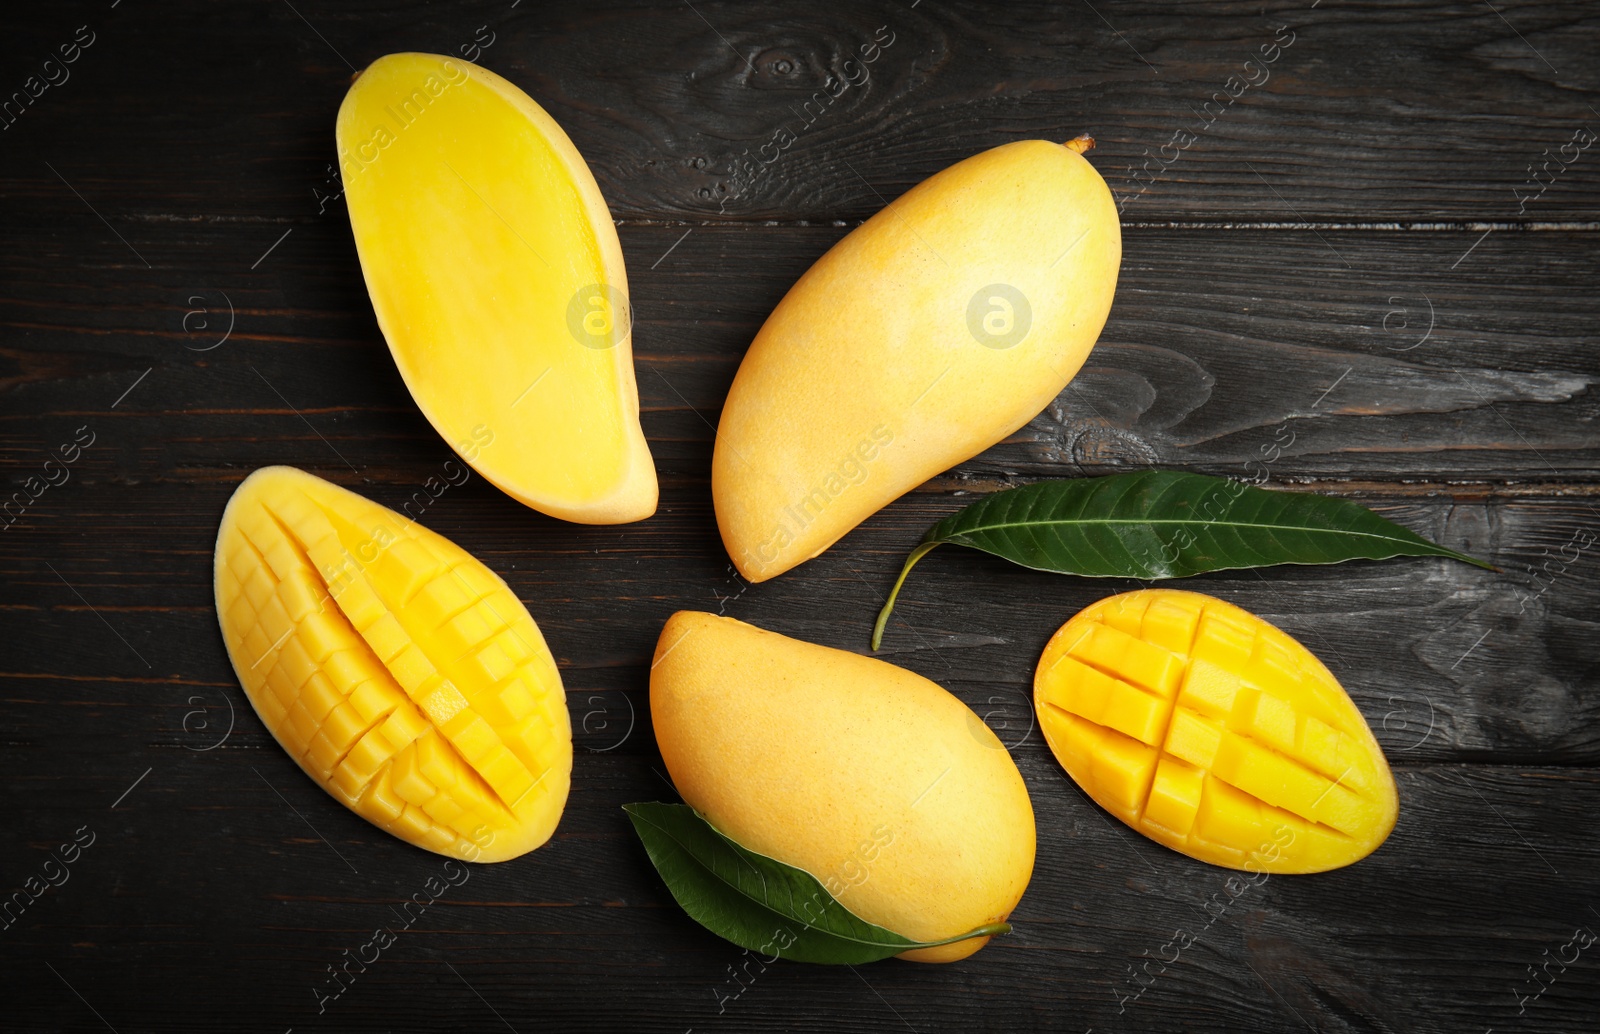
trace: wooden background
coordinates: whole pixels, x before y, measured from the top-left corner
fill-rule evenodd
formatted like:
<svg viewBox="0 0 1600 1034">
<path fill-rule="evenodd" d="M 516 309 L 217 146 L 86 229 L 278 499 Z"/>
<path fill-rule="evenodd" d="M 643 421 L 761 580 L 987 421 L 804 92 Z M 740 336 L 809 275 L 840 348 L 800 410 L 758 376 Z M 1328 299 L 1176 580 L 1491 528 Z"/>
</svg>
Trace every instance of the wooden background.
<svg viewBox="0 0 1600 1034">
<path fill-rule="evenodd" d="M 85 25 L 94 42 L 0 136 L 0 458 L 6 492 L 29 492 L 63 444 L 94 443 L 0 535 L 5 894 L 22 889 L 61 843 L 94 836 L 68 872 L 0 936 L 6 1030 L 892 1031 L 897 1030 L 1526 1032 L 1600 1030 L 1600 945 L 1573 958 L 1576 930 L 1600 931 L 1599 433 L 1597 427 L 1600 150 L 1572 144 L 1600 127 L 1600 9 L 1586 2 L 1035 3 L 507 2 L 101 0 L 19 6 L 0 35 L 0 97 L 60 68 L 43 63 Z M 1156 464 L 1348 496 L 1448 545 L 1492 558 L 1499 574 L 1432 559 L 1220 574 L 1185 583 L 1253 610 L 1305 641 L 1343 680 L 1385 747 L 1402 793 L 1399 827 L 1372 858 L 1330 875 L 1273 878 L 1208 916 L 1230 875 L 1155 846 L 1109 820 L 1066 777 L 1029 722 L 1028 681 L 1044 640 L 1075 610 L 1128 584 L 1046 576 L 952 548 L 921 564 L 889 632 L 886 656 L 944 684 L 978 710 L 1012 748 L 1038 811 L 1040 858 L 1013 933 L 959 966 L 755 967 L 677 910 L 627 825 L 620 804 L 671 797 L 649 729 L 646 663 L 663 619 L 680 607 L 720 611 L 802 638 L 859 651 L 900 560 L 928 524 L 979 493 L 1041 476 L 1096 475 Z M 635 304 L 637 380 L 663 490 L 659 514 L 631 527 L 576 527 L 538 515 L 475 479 L 435 500 L 422 518 L 504 575 L 538 620 L 562 664 L 577 741 L 573 793 L 554 841 L 529 857 L 472 871 L 319 1016 L 315 991 L 441 864 L 336 806 L 277 748 L 245 701 L 226 660 L 211 602 L 210 553 L 223 502 L 252 468 L 292 463 L 397 508 L 451 457 L 397 377 L 367 302 L 333 168 L 333 117 L 354 69 L 397 49 L 458 53 L 478 39 L 481 63 L 520 84 L 560 121 L 590 162 L 618 222 Z M 814 563 L 755 588 L 735 577 L 716 535 L 708 487 L 712 426 L 745 346 L 786 287 L 848 229 L 933 171 L 1002 141 L 1097 137 L 1091 158 L 1123 202 L 1125 266 L 1103 340 L 1076 382 L 1024 431 L 887 508 Z M 864 85 L 851 88 L 759 177 L 739 172 L 734 158 L 770 139 L 884 25 L 893 36 Z M 1170 164 L 1153 158 L 1274 37 L 1293 43 Z M 1175 929 L 1198 939 L 1161 971 Z"/>
</svg>

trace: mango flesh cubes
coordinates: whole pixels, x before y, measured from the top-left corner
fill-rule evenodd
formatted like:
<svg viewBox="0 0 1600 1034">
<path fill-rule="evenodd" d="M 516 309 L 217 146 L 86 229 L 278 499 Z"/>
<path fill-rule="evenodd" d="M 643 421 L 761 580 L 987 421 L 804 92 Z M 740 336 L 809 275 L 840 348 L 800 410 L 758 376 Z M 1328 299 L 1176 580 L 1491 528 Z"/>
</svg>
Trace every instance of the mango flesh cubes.
<svg viewBox="0 0 1600 1034">
<path fill-rule="evenodd" d="M 1063 625 L 1046 646 L 1035 677 L 1035 704 L 1046 741 L 1068 772 L 1096 802 L 1136 830 L 1175 850 L 1214 864 L 1263 872 L 1306 873 L 1338 868 L 1363 858 L 1381 844 L 1396 823 L 1398 802 L 1395 785 L 1380 747 L 1354 703 L 1328 670 L 1301 643 L 1233 604 L 1197 593 L 1159 589 L 1121 594 L 1092 605 Z"/>
<path fill-rule="evenodd" d="M 429 54 L 401 53 L 380 58 L 357 77 L 338 112 L 337 143 L 354 238 L 377 320 L 411 395 L 442 436 L 488 480 L 527 505 L 562 519 L 586 523 L 636 522 L 655 512 L 658 488 L 653 463 L 641 429 L 631 350 L 631 317 L 623 259 L 611 216 L 591 172 L 565 133 L 540 106 L 510 82 L 469 62 Z"/>
<path fill-rule="evenodd" d="M 377 826 L 421 848 L 471 861 L 501 861 L 543 845 L 555 829 L 568 793 L 572 760 L 571 731 L 559 672 L 537 626 L 504 582 L 454 543 L 360 496 L 292 467 L 268 467 L 251 474 L 236 490 L 223 516 L 215 553 L 215 602 L 230 658 L 252 704 L 279 743 L 328 793 Z"/>
<path fill-rule="evenodd" d="M 921 182 L 837 243 L 799 279 L 760 328 L 738 371 L 720 419 L 713 457 L 712 486 L 717 523 L 729 555 L 747 581 L 762 582 L 818 555 L 866 518 L 925 480 L 1001 441 L 1038 415 L 1079 370 L 1107 319 L 1118 275 L 1122 243 L 1116 206 L 1102 177 L 1079 152 L 1088 140 L 1064 144 L 1039 140 L 1014 141 L 971 157 Z"/>
</svg>

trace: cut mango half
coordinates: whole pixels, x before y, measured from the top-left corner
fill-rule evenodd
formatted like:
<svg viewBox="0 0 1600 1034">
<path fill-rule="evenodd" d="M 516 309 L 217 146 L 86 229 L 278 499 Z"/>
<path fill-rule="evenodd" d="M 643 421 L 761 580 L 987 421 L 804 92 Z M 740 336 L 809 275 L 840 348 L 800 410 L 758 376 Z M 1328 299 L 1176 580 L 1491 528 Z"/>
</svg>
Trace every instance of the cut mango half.
<svg viewBox="0 0 1600 1034">
<path fill-rule="evenodd" d="M 1035 677 L 1035 703 L 1045 740 L 1070 775 L 1097 803 L 1135 830 L 1175 850 L 1212 864 L 1266 873 L 1316 873 L 1350 864 L 1373 852 L 1393 830 L 1399 809 L 1396 787 L 1382 750 L 1357 707 L 1328 669 L 1300 643 L 1262 619 L 1220 599 L 1182 590 L 1156 589 L 1119 594 L 1089 606 L 1062 626 L 1046 647 Z"/>
<path fill-rule="evenodd" d="M 380 58 L 357 77 L 339 111 L 336 134 L 344 188 L 359 258 L 379 325 L 412 397 L 440 434 L 484 477 L 526 505 L 565 520 L 596 524 L 638 521 L 654 513 L 659 495 L 654 467 L 641 427 L 631 348 L 632 318 L 622 254 L 606 203 L 588 166 L 559 125 L 534 101 L 505 79 L 466 61 L 431 54 L 401 53 Z"/>
<path fill-rule="evenodd" d="M 570 724 L 558 668 L 535 622 L 503 581 L 457 545 L 386 508 L 305 472 L 282 466 L 259 469 L 239 486 L 224 512 L 215 553 L 215 599 L 225 643 L 237 676 L 264 724 L 300 767 L 336 799 L 372 823 L 418 847 L 469 861 L 503 861 L 533 850 L 552 836 L 568 795 L 573 757 Z"/>
</svg>

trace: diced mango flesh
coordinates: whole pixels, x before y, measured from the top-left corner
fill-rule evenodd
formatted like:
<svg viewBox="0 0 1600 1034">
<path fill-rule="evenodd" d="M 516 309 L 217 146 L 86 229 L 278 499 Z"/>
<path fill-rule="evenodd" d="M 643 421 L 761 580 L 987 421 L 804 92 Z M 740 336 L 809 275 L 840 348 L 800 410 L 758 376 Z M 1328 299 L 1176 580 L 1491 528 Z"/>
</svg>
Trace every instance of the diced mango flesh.
<svg viewBox="0 0 1600 1034">
<path fill-rule="evenodd" d="M 1354 862 L 1375 850 L 1396 824 L 1398 800 L 1390 769 L 1365 719 L 1331 673 L 1302 645 L 1272 625 L 1222 600 L 1182 590 L 1155 589 L 1122 594 L 1096 603 L 1065 623 L 1047 645 L 1035 677 L 1035 702 L 1042 732 L 1065 769 L 1095 801 L 1140 833 L 1193 857 L 1219 865 L 1283 873 L 1324 871 Z"/>
<path fill-rule="evenodd" d="M 534 101 L 507 80 L 466 60 L 403 52 L 378 59 L 357 77 L 338 113 L 337 144 L 355 244 L 380 328 L 416 402 L 447 442 L 490 481 L 528 505 L 564 519 L 596 524 L 635 521 L 651 515 L 658 499 L 654 467 L 639 423 L 626 276 L 614 224 L 590 170 L 560 126 Z"/>
<path fill-rule="evenodd" d="M 293 467 L 269 467 L 246 478 L 229 503 L 218 535 L 215 565 L 216 604 L 230 658 L 251 702 L 274 737 L 325 790 L 369 821 L 419 847 L 471 861 L 498 861 L 518 856 L 546 842 L 557 824 L 568 794 L 572 756 L 570 724 L 559 672 L 536 624 L 509 587 L 459 546 L 381 506 Z"/>
</svg>

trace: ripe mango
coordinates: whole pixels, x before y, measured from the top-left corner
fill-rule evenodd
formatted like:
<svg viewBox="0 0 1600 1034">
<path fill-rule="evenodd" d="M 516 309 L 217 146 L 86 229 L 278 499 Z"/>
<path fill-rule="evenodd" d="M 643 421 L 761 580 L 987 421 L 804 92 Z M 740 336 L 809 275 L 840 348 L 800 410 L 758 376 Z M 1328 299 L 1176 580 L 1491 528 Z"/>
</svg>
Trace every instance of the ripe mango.
<svg viewBox="0 0 1600 1034">
<path fill-rule="evenodd" d="M 1212 864 L 1257 872 L 1311 873 L 1345 866 L 1370 854 L 1386 839 L 1396 822 L 1399 798 L 1382 750 L 1355 704 L 1327 668 L 1301 644 L 1272 625 L 1225 601 L 1183 590 L 1155 589 L 1115 595 L 1086 608 L 1060 628 L 1044 650 L 1035 676 L 1035 704 L 1044 738 L 1069 774 L 1096 802 L 1131 827 L 1168 847 Z"/>
<path fill-rule="evenodd" d="M 729 618 L 685 610 L 672 615 L 661 632 L 651 669 L 650 698 L 656 737 L 666 765 L 681 796 L 724 835 L 750 850 L 811 873 L 854 915 L 913 940 L 928 941 L 951 937 L 1009 916 L 1030 880 L 1035 854 L 1035 820 L 1023 780 L 1003 745 L 970 709 L 935 683 L 886 662 L 785 637 Z M 947 962 L 966 957 L 987 943 L 984 936 L 901 954 L 916 961 Z"/>
<path fill-rule="evenodd" d="M 1093 142 L 1081 138 L 1066 145 L 1037 140 L 1010 143 L 968 158 L 915 186 L 836 244 L 791 288 L 761 328 L 739 368 L 720 420 L 711 478 L 717 519 L 727 551 L 746 580 L 761 582 L 816 556 L 868 516 L 929 478 L 999 442 L 1034 418 L 1079 370 L 1108 316 L 1121 256 L 1120 228 L 1112 194 L 1080 152 Z"/>
<path fill-rule="evenodd" d="M 372 823 L 416 846 L 471 862 L 512 859 L 543 844 L 552 834 L 567 799 L 572 761 L 570 726 L 560 674 L 535 622 L 503 581 L 457 545 L 388 509 L 305 472 L 282 466 L 259 469 L 239 486 L 224 512 L 215 552 L 215 599 L 226 647 L 239 679 L 262 722 L 304 771 L 336 799 Z"/>
<path fill-rule="evenodd" d="M 428 54 L 400 53 L 378 59 L 355 79 L 338 113 L 337 140 L 347 204 L 360 262 L 379 325 L 412 396 L 439 433 L 490 482 L 531 507 L 560 518 L 583 523 L 618 523 L 641 520 L 655 511 L 658 492 L 654 467 L 641 429 L 631 351 L 631 317 L 623 258 L 609 210 L 586 163 L 561 128 L 538 104 L 506 80 L 469 62 Z"/>
</svg>

